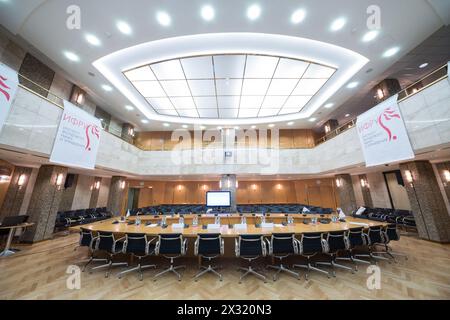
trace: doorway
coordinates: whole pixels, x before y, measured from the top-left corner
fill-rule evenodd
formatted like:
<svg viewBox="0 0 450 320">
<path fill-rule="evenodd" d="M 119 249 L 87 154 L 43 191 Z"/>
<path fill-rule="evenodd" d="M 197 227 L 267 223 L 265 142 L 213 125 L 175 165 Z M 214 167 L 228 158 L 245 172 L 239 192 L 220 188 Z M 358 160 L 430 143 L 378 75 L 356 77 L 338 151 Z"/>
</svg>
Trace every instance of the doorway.
<svg viewBox="0 0 450 320">
<path fill-rule="evenodd" d="M 138 208 L 139 201 L 140 189 L 138 188 L 129 188 L 128 196 L 127 211 L 128 209 L 130 210 Z"/>
</svg>

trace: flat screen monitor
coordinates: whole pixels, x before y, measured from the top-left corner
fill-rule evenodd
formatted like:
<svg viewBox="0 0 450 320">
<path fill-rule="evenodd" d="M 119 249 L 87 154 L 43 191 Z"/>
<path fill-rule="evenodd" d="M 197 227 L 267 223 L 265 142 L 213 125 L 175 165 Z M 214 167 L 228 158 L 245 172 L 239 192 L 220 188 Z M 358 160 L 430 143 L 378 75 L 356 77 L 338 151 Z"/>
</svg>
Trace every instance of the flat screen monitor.
<svg viewBox="0 0 450 320">
<path fill-rule="evenodd" d="M 209 207 L 230 207 L 231 205 L 231 192 L 229 191 L 210 191 L 206 192 L 206 206 Z"/>
</svg>

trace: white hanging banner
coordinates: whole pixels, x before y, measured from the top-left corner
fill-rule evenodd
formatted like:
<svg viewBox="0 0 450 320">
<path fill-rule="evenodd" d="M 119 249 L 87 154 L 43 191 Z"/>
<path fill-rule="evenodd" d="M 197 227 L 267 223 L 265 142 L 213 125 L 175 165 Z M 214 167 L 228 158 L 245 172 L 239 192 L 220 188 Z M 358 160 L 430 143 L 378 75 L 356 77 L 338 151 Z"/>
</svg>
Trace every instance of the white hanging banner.
<svg viewBox="0 0 450 320">
<path fill-rule="evenodd" d="M 399 107 L 397 101 L 397 94 L 386 100 L 364 113 L 358 117 L 356 125 L 366 164 L 366 166 L 374 166 L 392 162 L 414 158 L 414 155 Z"/>
<path fill-rule="evenodd" d="M 0 131 L 1 131 L 8 115 L 18 87 L 18 73 L 12 69 L 5 65 L 0 63 Z"/>
<path fill-rule="evenodd" d="M 67 101 L 64 101 L 64 110 L 62 115 L 50 158 L 50 162 L 55 163 L 91 169 L 95 168 L 96 159 L 100 140 L 101 128 L 101 121 Z"/>
</svg>

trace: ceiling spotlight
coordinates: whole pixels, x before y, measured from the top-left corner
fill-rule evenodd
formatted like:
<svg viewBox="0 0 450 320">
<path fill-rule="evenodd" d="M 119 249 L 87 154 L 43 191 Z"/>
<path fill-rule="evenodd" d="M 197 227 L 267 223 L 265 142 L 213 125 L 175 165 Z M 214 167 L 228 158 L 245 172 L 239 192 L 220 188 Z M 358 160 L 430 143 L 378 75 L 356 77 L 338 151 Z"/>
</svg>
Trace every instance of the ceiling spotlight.
<svg viewBox="0 0 450 320">
<path fill-rule="evenodd" d="M 334 106 L 334 103 L 330 103 L 332 102 L 325 104 L 324 107 L 328 109 Z"/>
<path fill-rule="evenodd" d="M 259 17 L 261 13 L 261 9 L 259 5 L 258 4 L 254 4 L 249 7 L 248 6 L 247 13 L 247 17 L 251 20 L 255 20 Z"/>
<path fill-rule="evenodd" d="M 126 110 L 130 111 L 134 110 L 134 107 L 130 105 L 126 105 L 125 108 Z"/>
<path fill-rule="evenodd" d="M 368 42 L 373 40 L 378 36 L 379 32 L 378 30 L 373 30 L 368 32 L 363 36 L 362 41 L 364 42 Z"/>
<path fill-rule="evenodd" d="M 383 57 L 390 57 L 394 55 L 400 51 L 399 47 L 394 47 L 392 48 L 391 48 L 387 50 L 383 53 Z"/>
<path fill-rule="evenodd" d="M 420 68 L 424 68 L 428 66 L 428 63 L 424 62 L 426 63 L 422 63 L 419 67 Z"/>
<path fill-rule="evenodd" d="M 114 89 L 110 86 L 105 84 L 101 86 L 103 90 L 104 90 L 108 92 L 112 91 Z"/>
<path fill-rule="evenodd" d="M 96 46 L 100 46 L 101 45 L 101 41 L 94 35 L 90 34 L 86 34 L 85 37 L 86 41 L 92 45 Z"/>
<path fill-rule="evenodd" d="M 350 82 L 347 86 L 347 88 L 351 89 L 356 87 L 358 86 L 358 82 L 354 81 L 352 82 Z"/>
<path fill-rule="evenodd" d="M 294 123 L 295 122 L 291 121 L 287 123 L 288 126 L 292 126 Z"/>
<path fill-rule="evenodd" d="M 270 128 L 272 128 L 276 125 L 272 124 L 269 124 L 268 127 Z"/>
<path fill-rule="evenodd" d="M 346 19 L 341 17 L 333 21 L 330 28 L 332 32 L 333 31 L 337 31 L 341 29 L 345 26 L 346 22 Z"/>
<path fill-rule="evenodd" d="M 65 57 L 71 61 L 76 62 L 78 62 L 80 60 L 79 56 L 74 53 L 69 51 L 65 51 L 64 53 Z"/>
<path fill-rule="evenodd" d="M 120 32 L 126 35 L 130 35 L 132 33 L 132 29 L 131 29 L 130 25 L 123 21 L 118 21 L 116 25 L 116 26 Z"/>
<path fill-rule="evenodd" d="M 188 127 L 188 125 L 184 124 L 186 125 L 182 125 L 182 128 L 187 129 Z"/>
<path fill-rule="evenodd" d="M 202 7 L 201 11 L 201 15 L 204 20 L 209 21 L 213 20 L 215 16 L 215 11 L 213 7 L 209 5 L 206 5 Z"/>
<path fill-rule="evenodd" d="M 315 119 L 317 118 L 313 117 L 308 120 L 309 122 L 313 122 L 317 120 Z"/>
<path fill-rule="evenodd" d="M 146 124 L 150 122 L 146 119 L 142 119 L 141 122 L 144 124 Z"/>
<path fill-rule="evenodd" d="M 291 17 L 291 21 L 293 24 L 297 24 L 303 21 L 306 15 L 306 12 L 302 9 L 298 9 L 293 13 Z"/>
<path fill-rule="evenodd" d="M 163 123 L 163 126 L 166 127 L 170 127 L 170 124 L 168 123 Z"/>
<path fill-rule="evenodd" d="M 156 17 L 159 24 L 163 26 L 169 26 L 171 23 L 171 18 L 169 14 L 163 11 L 161 11 L 157 13 Z"/>
</svg>

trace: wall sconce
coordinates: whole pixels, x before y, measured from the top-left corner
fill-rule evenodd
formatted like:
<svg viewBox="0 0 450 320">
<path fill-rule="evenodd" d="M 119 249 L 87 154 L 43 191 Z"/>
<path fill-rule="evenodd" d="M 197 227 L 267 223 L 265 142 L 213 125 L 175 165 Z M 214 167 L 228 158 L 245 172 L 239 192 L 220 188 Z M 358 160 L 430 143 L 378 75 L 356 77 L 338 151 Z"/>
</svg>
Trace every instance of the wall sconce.
<svg viewBox="0 0 450 320">
<path fill-rule="evenodd" d="M 365 188 L 365 187 L 369 188 L 369 184 L 368 183 L 365 179 L 361 179 L 360 182 L 362 187 Z"/>
<path fill-rule="evenodd" d="M 219 183 L 219 187 L 221 190 L 222 186 L 222 180 L 220 180 Z"/>
<path fill-rule="evenodd" d="M 228 188 L 231 188 L 231 180 L 229 179 L 228 178 L 227 183 Z"/>
<path fill-rule="evenodd" d="M 341 187 L 342 185 L 341 180 L 338 178 L 336 178 L 335 183 L 336 181 L 336 185 L 337 187 Z"/>
<path fill-rule="evenodd" d="M 19 190 L 22 188 L 26 181 L 26 176 L 25 174 L 21 174 L 18 179 L 17 183 Z"/>
<path fill-rule="evenodd" d="M 377 91 L 377 96 L 379 100 L 380 98 L 380 100 L 384 98 L 384 93 L 382 89 L 380 88 L 378 88 Z"/>
<path fill-rule="evenodd" d="M 405 177 L 407 181 L 411 186 L 412 188 L 413 186 L 414 178 L 412 172 L 409 170 L 405 170 L 404 173 Z"/>
<path fill-rule="evenodd" d="M 450 171 L 448 170 L 444 170 L 443 172 L 444 178 L 446 181 L 446 182 L 450 182 Z"/>
<path fill-rule="evenodd" d="M 282 185 L 281 184 L 277 184 L 276 187 L 279 191 L 280 190 L 282 189 Z"/>
<path fill-rule="evenodd" d="M 182 185 L 178 185 L 178 191 L 181 191 L 183 187 Z"/>
<path fill-rule="evenodd" d="M 57 175 L 56 180 L 56 184 L 57 190 L 60 190 L 62 186 L 64 177 L 65 176 L 61 173 Z"/>
<path fill-rule="evenodd" d="M 205 183 L 202 188 L 204 189 L 202 190 L 207 190 L 208 187 Z"/>
<path fill-rule="evenodd" d="M 84 95 L 83 93 L 79 93 L 76 98 L 75 100 L 77 104 L 81 105 L 82 103 L 83 105 L 84 99 Z"/>
<path fill-rule="evenodd" d="M 238 187 L 238 182 L 237 179 L 235 184 L 236 190 Z"/>
<path fill-rule="evenodd" d="M 125 189 L 126 182 L 125 181 L 121 181 L 120 184 L 120 189 Z"/>
<path fill-rule="evenodd" d="M 98 190 L 99 188 L 100 190 L 100 181 L 96 181 L 94 184 L 94 188 Z"/>
<path fill-rule="evenodd" d="M 129 128 L 128 130 L 128 134 L 132 137 L 136 136 L 135 135 L 134 129 L 133 128 Z"/>
<path fill-rule="evenodd" d="M 255 184 L 252 185 L 252 190 L 256 190 L 257 189 L 257 185 Z"/>
<path fill-rule="evenodd" d="M 329 125 L 325 125 L 324 129 L 325 133 L 329 133 L 331 130 L 330 126 Z"/>
</svg>

